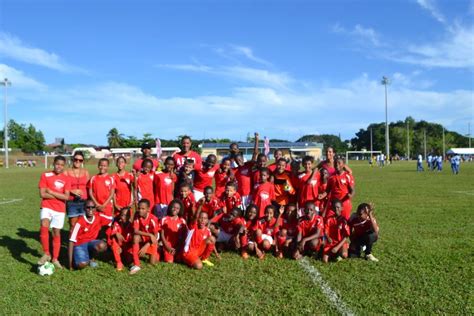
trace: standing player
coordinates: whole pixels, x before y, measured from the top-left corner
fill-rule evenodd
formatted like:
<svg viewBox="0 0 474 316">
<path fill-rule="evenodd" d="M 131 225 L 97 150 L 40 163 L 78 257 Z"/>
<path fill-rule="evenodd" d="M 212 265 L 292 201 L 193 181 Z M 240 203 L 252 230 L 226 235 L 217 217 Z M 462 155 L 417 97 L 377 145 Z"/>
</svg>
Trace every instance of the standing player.
<svg viewBox="0 0 474 316">
<path fill-rule="evenodd" d="M 85 213 L 84 204 L 88 197 L 87 190 L 87 184 L 90 178 L 89 173 L 87 169 L 83 168 L 84 154 L 80 151 L 74 152 L 72 168 L 64 172 L 64 174 L 70 177 L 71 188 L 69 200 L 66 203 L 66 209 L 70 227 L 71 228 L 73 227 L 79 217 Z"/>
<path fill-rule="evenodd" d="M 51 255 L 49 245 L 49 228 L 52 227 L 53 243 L 53 250 L 52 263 L 58 268 L 63 268 L 58 260 L 61 244 L 61 237 L 60 232 L 64 224 L 65 214 L 65 201 L 69 199 L 70 186 L 69 177 L 63 173 L 66 161 L 63 156 L 55 156 L 53 163 L 54 167 L 52 171 L 49 171 L 42 174 L 39 183 L 39 193 L 42 200 L 40 214 L 41 225 L 40 230 L 40 239 L 44 254 L 38 262 L 38 265 L 42 265 L 51 260 Z"/>
<path fill-rule="evenodd" d="M 170 202 L 167 212 L 167 216 L 161 219 L 161 240 L 163 245 L 163 249 L 164 261 L 168 263 L 174 263 L 178 252 L 182 245 L 182 242 L 186 233 L 186 222 L 183 217 L 182 219 L 184 208 L 180 200 L 174 200 Z"/>
<path fill-rule="evenodd" d="M 145 159 L 142 163 L 141 171 L 137 174 L 135 174 L 135 201 L 139 201 L 145 199 L 149 201 L 151 209 L 153 210 L 155 198 L 154 195 L 154 172 L 152 171 L 153 165 L 152 161 L 149 159 Z"/>
<path fill-rule="evenodd" d="M 107 249 L 107 245 L 104 241 L 96 239 L 102 226 L 110 225 L 111 221 L 110 217 L 106 216 L 100 213 L 97 215 L 95 203 L 91 200 L 87 200 L 85 204 L 85 215 L 81 216 L 75 224 L 71 231 L 69 242 L 68 256 L 69 258 L 69 267 L 72 271 L 73 265 L 73 256 L 74 258 L 74 266 L 78 269 L 82 269 L 88 266 L 93 268 L 97 267 L 97 263 L 92 258 L 93 255 L 103 252 Z"/>
<path fill-rule="evenodd" d="M 348 254 L 348 245 L 350 233 L 350 229 L 346 219 L 342 214 L 343 209 L 341 201 L 334 199 L 332 202 L 332 210 L 335 211 L 330 213 L 326 221 L 325 230 L 325 235 L 327 239 L 327 243 L 324 247 L 323 254 L 323 262 L 327 263 L 330 257 L 335 257 L 338 261 L 347 258 Z"/>
<path fill-rule="evenodd" d="M 140 172 L 142 169 L 142 165 L 144 160 L 147 159 L 151 161 L 153 165 L 152 170 L 155 171 L 159 167 L 159 163 L 158 160 L 153 159 L 151 154 L 152 150 L 151 151 L 151 146 L 148 142 L 144 142 L 141 146 L 142 157 L 134 162 L 132 170 L 136 173 Z"/>
<path fill-rule="evenodd" d="M 186 160 L 186 159 L 190 159 L 194 161 L 194 165 L 196 169 L 201 169 L 202 164 L 202 160 L 199 154 L 192 150 L 191 151 L 192 142 L 190 137 L 188 136 L 183 136 L 181 140 L 181 149 L 180 151 L 173 154 L 172 156 L 176 163 L 176 166 L 178 170 L 183 166 Z"/>
<path fill-rule="evenodd" d="M 235 179 L 237 183 L 238 187 L 238 193 L 240 194 L 242 201 L 242 208 L 245 209 L 247 208 L 251 201 L 252 182 L 251 178 L 253 161 L 248 162 L 244 162 L 244 157 L 239 153 L 235 158 L 236 164 L 237 162 L 237 167 L 235 171 Z"/>
<path fill-rule="evenodd" d="M 220 197 L 223 193 L 225 190 L 226 184 L 231 181 L 234 181 L 234 175 L 231 169 L 231 163 L 230 158 L 224 158 L 221 163 L 220 167 L 216 172 L 214 176 L 215 182 L 215 192 L 216 196 Z"/>
<path fill-rule="evenodd" d="M 105 158 L 101 158 L 98 163 L 98 169 L 99 173 L 91 178 L 89 182 L 89 196 L 95 204 L 98 211 L 103 213 L 103 215 L 108 216 L 111 220 L 113 217 L 113 200 L 115 189 L 115 183 L 114 178 L 108 174 L 109 161 Z"/>
<path fill-rule="evenodd" d="M 196 204 L 195 199 L 190 188 L 187 184 L 182 184 L 180 188 L 179 189 L 180 194 L 179 195 L 179 199 L 182 203 L 184 207 L 184 214 L 183 216 L 187 223 L 188 223 L 194 218 L 196 210 Z"/>
<path fill-rule="evenodd" d="M 286 206 L 291 202 L 295 202 L 296 198 L 296 193 L 291 175 L 289 171 L 287 171 L 287 162 L 284 158 L 280 158 L 276 163 L 276 168 L 273 173 L 273 179 L 275 194 L 275 199 L 277 203 L 281 206 Z"/>
<path fill-rule="evenodd" d="M 318 170 L 313 168 L 314 160 L 313 156 L 305 156 L 302 161 L 304 171 L 298 174 L 298 199 L 299 215 L 301 216 L 304 211 L 307 202 L 316 202 L 318 198 L 318 185 L 320 181 L 320 178 Z"/>
<path fill-rule="evenodd" d="M 160 219 L 164 217 L 167 213 L 167 209 L 169 204 L 174 198 L 174 187 L 177 180 L 177 176 L 174 172 L 175 163 L 173 157 L 166 157 L 164 164 L 164 169 L 161 171 L 156 171 L 154 175 L 154 189 L 155 207 L 154 212 L 156 216 Z"/>
<path fill-rule="evenodd" d="M 188 185 L 192 192 L 193 188 L 195 175 L 194 166 L 194 160 L 188 159 L 187 159 L 181 169 L 178 170 L 177 176 L 177 180 L 175 188 L 175 197 L 179 196 L 179 188 L 184 184 Z"/>
<path fill-rule="evenodd" d="M 126 165 L 126 161 L 125 157 L 121 156 L 116 159 L 117 172 L 113 176 L 115 184 L 115 194 L 113 199 L 114 205 L 114 216 L 118 216 L 123 208 L 131 208 L 133 205 L 133 193 L 132 189 L 134 181 L 134 176 L 125 170 Z"/>
<path fill-rule="evenodd" d="M 260 209 L 258 214 L 259 218 L 263 218 L 266 207 L 272 204 L 275 199 L 275 194 L 274 187 L 273 183 L 269 182 L 270 174 L 269 170 L 265 167 L 260 169 L 260 183 L 255 187 L 253 195 L 252 193 L 253 203 Z"/>
<path fill-rule="evenodd" d="M 150 254 L 150 264 L 154 265 L 159 261 L 158 246 L 158 242 L 160 227 L 159 220 L 154 215 L 150 213 L 150 201 L 146 199 L 143 199 L 138 202 L 138 209 L 133 225 L 134 231 L 132 252 L 134 264 L 130 269 L 129 275 L 135 274 L 141 270 L 140 263 L 140 257 Z"/>
<path fill-rule="evenodd" d="M 352 205 L 351 201 L 353 196 L 355 192 L 354 187 L 354 179 L 352 175 L 345 171 L 345 166 L 344 161 L 341 157 L 336 160 L 336 174 L 329 178 L 327 187 L 326 191 L 329 195 L 331 205 L 334 200 L 339 200 L 342 204 L 342 216 L 347 220 L 349 219 L 352 209 Z"/>
<path fill-rule="evenodd" d="M 278 167 L 278 161 L 279 163 L 280 159 L 283 159 L 287 162 L 285 158 L 284 159 L 283 154 L 282 150 L 278 149 L 275 149 L 273 154 L 274 156 L 274 162 L 266 167 L 271 171 L 272 175 L 276 171 Z M 285 167 L 285 170 L 289 172 L 291 171 L 291 168 L 289 164 L 287 163 Z"/>
<path fill-rule="evenodd" d="M 329 179 L 329 173 L 326 168 L 325 170 L 324 168 L 320 170 L 320 180 L 318 186 L 318 197 L 316 202 L 316 206 L 319 210 L 322 217 L 325 218 L 326 211 L 328 206 L 328 195 L 326 194 L 328 181 Z"/>
<path fill-rule="evenodd" d="M 209 154 L 203 164 L 201 169 L 195 169 L 195 175 L 193 191 L 196 201 L 199 201 L 204 195 L 204 191 L 207 186 L 212 186 L 215 173 L 221 167 L 217 163 L 217 158 L 214 154 Z"/>
</svg>

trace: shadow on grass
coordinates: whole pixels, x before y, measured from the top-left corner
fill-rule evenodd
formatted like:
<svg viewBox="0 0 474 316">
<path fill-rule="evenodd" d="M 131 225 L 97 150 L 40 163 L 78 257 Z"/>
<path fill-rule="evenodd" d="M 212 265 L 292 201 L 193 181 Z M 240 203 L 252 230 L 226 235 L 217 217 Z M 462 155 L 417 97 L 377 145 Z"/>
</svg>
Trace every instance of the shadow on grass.
<svg viewBox="0 0 474 316">
<path fill-rule="evenodd" d="M 14 259 L 22 263 L 31 265 L 31 271 L 36 273 L 36 262 L 32 262 L 25 259 L 22 255 L 28 254 L 32 255 L 36 257 L 41 257 L 40 253 L 36 250 L 28 247 L 25 241 L 21 239 L 15 239 L 8 236 L 0 236 L 0 246 L 8 249 Z"/>
</svg>

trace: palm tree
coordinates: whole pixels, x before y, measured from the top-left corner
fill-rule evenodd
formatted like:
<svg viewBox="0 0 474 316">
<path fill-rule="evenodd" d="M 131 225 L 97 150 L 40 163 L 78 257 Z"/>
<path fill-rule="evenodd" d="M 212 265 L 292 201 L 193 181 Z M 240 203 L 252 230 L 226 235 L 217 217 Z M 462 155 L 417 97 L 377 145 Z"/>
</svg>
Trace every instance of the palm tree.
<svg viewBox="0 0 474 316">
<path fill-rule="evenodd" d="M 112 128 L 108 133 L 107 135 L 108 143 L 109 147 L 113 148 L 117 148 L 122 146 L 123 142 L 123 134 L 119 133 L 119 132 L 116 128 Z"/>
</svg>

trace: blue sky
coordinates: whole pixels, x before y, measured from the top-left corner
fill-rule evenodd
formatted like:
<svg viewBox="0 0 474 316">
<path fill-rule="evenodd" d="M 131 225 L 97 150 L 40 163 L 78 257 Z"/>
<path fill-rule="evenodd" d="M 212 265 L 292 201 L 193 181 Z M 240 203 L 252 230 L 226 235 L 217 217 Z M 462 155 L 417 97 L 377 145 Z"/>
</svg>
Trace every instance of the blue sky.
<svg viewBox="0 0 474 316">
<path fill-rule="evenodd" d="M 379 83 L 384 74 L 393 81 L 389 87 L 389 120 L 399 120 L 408 116 L 440 123 L 466 135 L 468 122 L 473 122 L 474 102 L 474 1 L 401 0 L 397 1 L 90 1 L 50 1 L 0 0 L 0 78 L 8 77 L 14 84 L 9 91 L 9 117 L 21 123 L 32 123 L 44 132 L 47 142 L 63 136 L 68 143 L 85 143 L 106 144 L 106 134 L 113 126 L 126 135 L 140 136 L 148 132 L 159 138 L 173 138 L 184 133 L 195 137 L 244 139 L 248 132 L 258 131 L 267 137 L 294 140 L 305 134 L 333 133 L 347 139 L 372 122 L 384 122 L 384 89 Z"/>
</svg>

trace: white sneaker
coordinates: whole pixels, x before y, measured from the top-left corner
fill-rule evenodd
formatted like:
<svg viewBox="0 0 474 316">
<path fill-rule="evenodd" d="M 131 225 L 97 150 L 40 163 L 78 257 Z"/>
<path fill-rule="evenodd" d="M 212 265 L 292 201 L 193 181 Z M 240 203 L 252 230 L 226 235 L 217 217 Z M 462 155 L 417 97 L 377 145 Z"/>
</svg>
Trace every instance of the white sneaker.
<svg viewBox="0 0 474 316">
<path fill-rule="evenodd" d="M 362 251 L 365 252 L 366 248 L 365 244 L 363 247 L 362 245 Z"/>
<path fill-rule="evenodd" d="M 59 261 L 58 260 L 54 260 L 50 262 L 58 269 L 62 269 L 63 268 Z"/>
<path fill-rule="evenodd" d="M 379 260 L 371 254 L 367 254 L 369 255 L 366 255 L 366 260 L 374 262 L 378 262 Z"/>
<path fill-rule="evenodd" d="M 42 265 L 51 260 L 51 256 L 46 254 L 44 254 L 38 261 L 38 265 Z"/>
<path fill-rule="evenodd" d="M 138 273 L 141 269 L 141 267 L 139 266 L 133 265 L 130 269 L 130 270 L 129 274 L 132 275 Z"/>
</svg>

